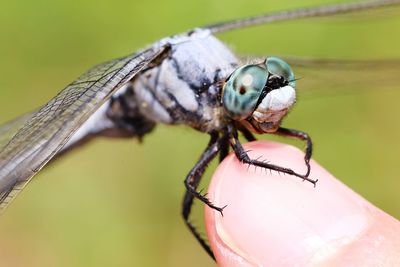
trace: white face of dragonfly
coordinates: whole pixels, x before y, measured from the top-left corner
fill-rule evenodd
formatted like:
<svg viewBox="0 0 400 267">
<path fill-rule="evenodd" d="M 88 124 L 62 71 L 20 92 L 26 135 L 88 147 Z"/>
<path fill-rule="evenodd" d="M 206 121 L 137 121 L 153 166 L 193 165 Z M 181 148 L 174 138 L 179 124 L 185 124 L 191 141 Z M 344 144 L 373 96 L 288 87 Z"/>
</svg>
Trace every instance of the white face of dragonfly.
<svg viewBox="0 0 400 267">
<path fill-rule="evenodd" d="M 272 132 L 276 131 L 279 126 L 282 119 L 288 112 L 295 102 L 296 98 L 295 83 L 294 73 L 288 64 L 284 61 L 275 57 L 269 57 L 263 63 L 255 65 L 245 65 L 235 70 L 227 79 L 223 89 L 222 98 L 223 105 L 229 116 L 233 119 L 241 123 L 250 130 L 260 133 Z"/>
</svg>

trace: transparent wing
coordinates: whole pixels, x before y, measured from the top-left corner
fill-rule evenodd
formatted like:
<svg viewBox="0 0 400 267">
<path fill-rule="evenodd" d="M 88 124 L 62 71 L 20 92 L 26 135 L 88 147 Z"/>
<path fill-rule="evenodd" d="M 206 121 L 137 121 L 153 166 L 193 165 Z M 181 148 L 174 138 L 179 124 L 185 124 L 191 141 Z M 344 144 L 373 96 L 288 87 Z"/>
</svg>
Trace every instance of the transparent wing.
<svg viewBox="0 0 400 267">
<path fill-rule="evenodd" d="M 347 3 L 324 5 L 315 7 L 298 9 L 269 13 L 263 15 L 229 21 L 203 27 L 210 30 L 211 32 L 216 33 L 224 32 L 233 30 L 257 25 L 268 24 L 276 22 L 292 20 L 303 18 L 322 17 L 333 16 L 333 15 L 350 13 L 363 10 L 374 9 L 385 7 L 392 7 L 400 4 L 400 0 L 369 0 L 371 1 L 366 1 Z"/>
<path fill-rule="evenodd" d="M 5 146 L 22 126 L 31 118 L 32 118 L 34 114 L 37 111 L 29 113 L 23 115 L 19 117 L 0 126 L 0 151 L 2 151 Z"/>
<path fill-rule="evenodd" d="M 400 59 L 386 60 L 372 60 L 368 61 L 364 60 L 316 60 L 296 58 L 286 58 L 287 62 L 291 65 L 295 73 L 297 81 L 297 87 L 301 95 L 307 95 L 312 94 L 313 97 L 353 93 L 368 90 L 385 90 L 398 88 L 398 78 L 400 74 Z"/>
<path fill-rule="evenodd" d="M 65 144 L 76 130 L 120 87 L 135 76 L 139 71 L 161 55 L 165 48 L 161 46 L 158 50 L 153 48 L 123 58 L 117 59 L 95 66 L 69 85 L 56 96 L 36 112 L 25 115 L 5 125 L 0 128 L 0 210 L 4 209 L 29 181 Z"/>
</svg>

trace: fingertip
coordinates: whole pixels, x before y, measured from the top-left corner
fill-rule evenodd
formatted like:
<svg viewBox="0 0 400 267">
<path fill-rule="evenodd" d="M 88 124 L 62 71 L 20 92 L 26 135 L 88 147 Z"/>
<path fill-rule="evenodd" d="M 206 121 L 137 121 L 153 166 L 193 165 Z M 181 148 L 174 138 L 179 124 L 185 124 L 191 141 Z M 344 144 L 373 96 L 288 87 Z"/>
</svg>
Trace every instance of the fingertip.
<svg viewBox="0 0 400 267">
<path fill-rule="evenodd" d="M 229 205 L 224 209 L 224 217 L 206 207 L 206 226 L 211 245 L 219 264 L 223 266 L 289 266 L 306 264 L 312 261 L 317 262 L 330 255 L 334 251 L 325 248 L 334 248 L 352 240 L 366 228 L 371 217 L 369 213 L 370 206 L 367 202 L 334 178 L 321 167 L 311 160 L 311 179 L 320 179 L 316 188 L 310 183 L 304 182 L 297 177 L 270 172 L 259 168 L 248 168 L 239 162 L 234 155 L 229 155 L 220 165 L 214 175 L 208 191 L 210 197 L 217 206 Z M 250 154 L 251 158 L 256 158 L 261 155 L 270 162 L 280 166 L 288 167 L 300 173 L 305 173 L 304 155 L 301 151 L 290 146 L 271 142 L 252 142 L 245 146 L 245 150 L 251 150 Z"/>
</svg>

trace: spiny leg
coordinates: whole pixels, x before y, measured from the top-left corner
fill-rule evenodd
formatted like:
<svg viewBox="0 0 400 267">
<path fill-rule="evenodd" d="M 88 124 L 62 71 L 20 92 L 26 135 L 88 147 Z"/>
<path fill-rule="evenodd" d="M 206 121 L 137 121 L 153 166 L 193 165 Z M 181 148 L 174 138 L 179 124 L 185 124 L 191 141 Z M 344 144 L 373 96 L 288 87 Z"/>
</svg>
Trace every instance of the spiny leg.
<svg viewBox="0 0 400 267">
<path fill-rule="evenodd" d="M 229 140 L 229 136 L 227 135 L 222 138 L 221 139 L 220 156 L 219 161 L 220 159 L 220 163 L 229 153 L 229 147 L 230 149 Z M 240 130 L 247 141 L 253 141 L 257 140 L 251 132 L 246 128 L 241 128 Z"/>
<path fill-rule="evenodd" d="M 197 192 L 197 188 L 199 183 L 208 164 L 215 158 L 219 151 L 221 144 L 226 137 L 224 135 L 220 140 L 217 133 L 212 133 L 210 141 L 206 149 L 202 154 L 199 160 L 187 176 L 185 180 L 185 185 L 187 190 L 184 197 L 182 210 L 182 214 L 186 224 L 192 233 L 200 244 L 213 259 L 215 258 L 211 249 L 204 239 L 190 221 L 189 218 L 194 198 L 198 199 L 212 208 L 218 211 L 222 214 L 222 211 L 224 207 L 222 208 L 214 206 L 208 199 L 199 192 Z"/>
<path fill-rule="evenodd" d="M 282 136 L 289 137 L 301 140 L 306 142 L 305 155 L 304 157 L 305 163 L 307 167 L 307 171 L 305 175 L 304 176 L 308 177 L 310 173 L 311 168 L 309 163 L 312 155 L 313 145 L 312 141 L 309 135 L 306 133 L 299 130 L 291 129 L 280 127 L 276 132 L 275 134 Z"/>
<path fill-rule="evenodd" d="M 205 170 L 208 165 L 215 157 L 219 152 L 222 138 L 219 140 L 218 135 L 212 135 L 209 143 L 206 149 L 202 154 L 198 161 L 189 173 L 184 181 L 187 191 L 193 195 L 193 197 L 198 199 L 211 208 L 216 210 L 222 213 L 223 208 L 218 207 L 212 204 L 209 199 L 208 199 L 203 195 L 197 191 L 197 187 L 202 177 Z"/>
<path fill-rule="evenodd" d="M 190 231 L 194 236 L 197 241 L 199 242 L 202 247 L 207 253 L 209 256 L 215 260 L 214 254 L 204 238 L 201 235 L 196 228 L 189 219 L 190 214 L 193 203 L 194 197 L 189 191 L 186 191 L 185 194 L 183 202 L 183 206 L 182 213 L 184 220 Z"/>
<path fill-rule="evenodd" d="M 265 162 L 257 160 L 251 159 L 250 158 L 239 141 L 237 131 L 234 127 L 230 126 L 229 128 L 228 126 L 228 132 L 230 135 L 230 140 L 231 146 L 235 153 L 237 157 L 241 162 L 252 165 L 284 173 L 298 177 L 311 183 L 315 186 L 318 180 L 313 180 L 304 175 L 299 174 L 292 170 L 292 169 L 279 166 Z"/>
</svg>

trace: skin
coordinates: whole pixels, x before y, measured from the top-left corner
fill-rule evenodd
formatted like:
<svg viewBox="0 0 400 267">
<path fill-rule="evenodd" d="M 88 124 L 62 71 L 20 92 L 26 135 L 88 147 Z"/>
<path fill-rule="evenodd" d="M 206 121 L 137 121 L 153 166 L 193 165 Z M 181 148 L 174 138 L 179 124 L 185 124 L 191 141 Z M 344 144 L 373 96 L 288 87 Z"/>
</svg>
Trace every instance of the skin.
<svg viewBox="0 0 400 267">
<path fill-rule="evenodd" d="M 222 215 L 206 206 L 206 224 L 208 237 L 219 266 L 400 266 L 400 222 L 377 208 L 347 187 L 312 160 L 310 178 L 319 179 L 315 189 L 310 183 L 303 182 L 298 178 L 271 172 L 242 165 L 232 153 L 221 163 L 213 177 L 208 192 L 208 197 L 219 206 L 227 206 Z M 245 145 L 245 150 L 251 150 L 250 156 L 256 158 L 262 155 L 270 161 L 282 166 L 288 166 L 301 173 L 305 171 L 302 151 L 290 146 L 271 142 L 257 141 Z"/>
</svg>

